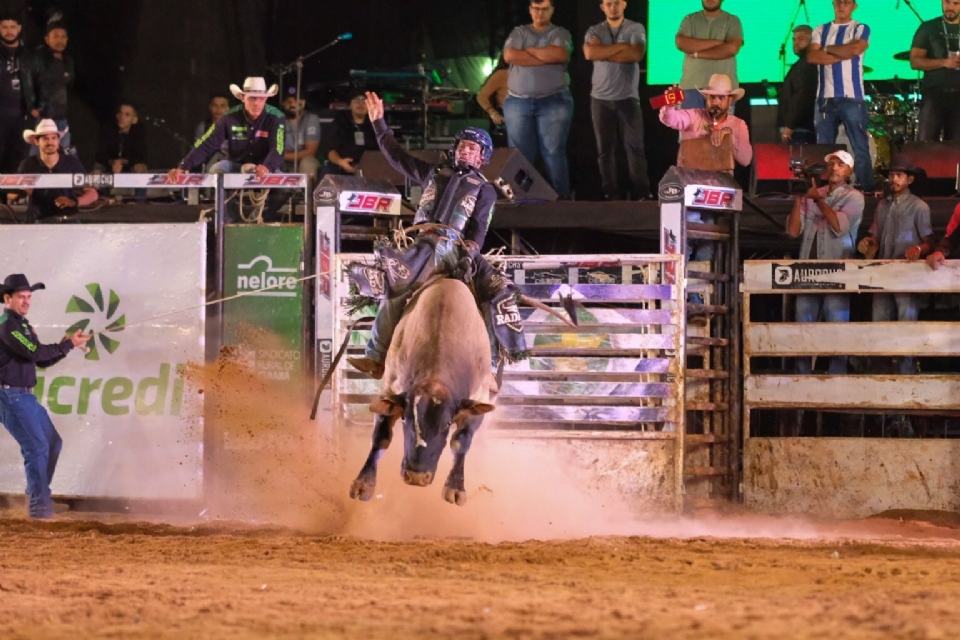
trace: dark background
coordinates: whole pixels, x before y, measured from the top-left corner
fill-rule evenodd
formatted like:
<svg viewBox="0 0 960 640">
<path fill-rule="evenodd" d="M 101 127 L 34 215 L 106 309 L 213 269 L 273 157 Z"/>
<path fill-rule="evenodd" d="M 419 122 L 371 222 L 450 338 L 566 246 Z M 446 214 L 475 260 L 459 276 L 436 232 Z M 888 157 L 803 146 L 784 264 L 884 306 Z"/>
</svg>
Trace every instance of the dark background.
<svg viewBox="0 0 960 640">
<path fill-rule="evenodd" d="M 448 0 L 355 0 L 336 2 L 318 0 L 69 0 L 22 2 L 7 0 L 0 7 L 24 11 L 24 36 L 31 46 L 41 43 L 40 28 L 51 11 L 61 10 L 70 30 L 69 52 L 77 65 L 77 84 L 72 101 L 70 123 L 82 159 L 89 162 L 95 150 L 98 123 L 111 121 L 119 99 L 133 99 L 144 117 L 155 119 L 149 129 L 151 167 L 170 167 L 181 157 L 197 123 L 203 119 L 211 90 L 226 90 L 230 83 L 241 84 L 246 75 L 265 75 L 269 84 L 278 78 L 267 69 L 313 51 L 347 30 L 355 36 L 304 62 L 303 87 L 347 81 L 349 70 L 414 70 L 419 63 L 433 69 L 433 61 L 468 56 L 496 57 L 512 27 L 530 22 L 527 0 L 479 0 L 455 2 Z M 575 48 L 569 68 L 576 110 L 569 145 L 572 182 L 579 200 L 600 196 L 594 140 L 589 113 L 591 63 L 583 58 L 581 47 L 586 28 L 604 19 L 597 0 L 557 0 L 553 21 L 571 31 Z M 675 157 L 676 135 L 660 125 L 645 99 L 661 88 L 639 88 L 646 108 L 647 148 L 652 180 L 657 181 Z M 647 0 L 629 1 L 626 16 L 646 24 Z M 312 109 L 324 108 L 330 92 L 320 89 L 308 93 Z M 738 106 L 738 116 L 749 116 L 745 101 Z M 699 2 L 690 2 L 691 11 L 699 9 Z M 288 75 L 287 86 L 293 85 L 294 75 Z"/>
</svg>

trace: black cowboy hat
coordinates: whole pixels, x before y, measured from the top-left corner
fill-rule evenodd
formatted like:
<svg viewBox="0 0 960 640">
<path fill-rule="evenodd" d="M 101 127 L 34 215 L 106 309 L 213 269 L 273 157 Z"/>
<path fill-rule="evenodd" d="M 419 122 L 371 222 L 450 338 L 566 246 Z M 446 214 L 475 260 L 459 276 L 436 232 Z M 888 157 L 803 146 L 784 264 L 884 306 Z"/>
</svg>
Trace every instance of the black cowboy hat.
<svg viewBox="0 0 960 640">
<path fill-rule="evenodd" d="M 33 291 L 45 289 L 45 284 L 38 282 L 31 285 L 24 274 L 11 274 L 6 277 L 2 285 L 0 285 L 0 294 L 4 295 L 13 293 L 19 291 Z"/>
<path fill-rule="evenodd" d="M 918 176 L 925 176 L 926 174 L 925 170 L 915 166 L 909 158 L 901 155 L 893 158 L 887 171 L 888 174 L 892 172 L 900 172 L 917 177 Z"/>
</svg>

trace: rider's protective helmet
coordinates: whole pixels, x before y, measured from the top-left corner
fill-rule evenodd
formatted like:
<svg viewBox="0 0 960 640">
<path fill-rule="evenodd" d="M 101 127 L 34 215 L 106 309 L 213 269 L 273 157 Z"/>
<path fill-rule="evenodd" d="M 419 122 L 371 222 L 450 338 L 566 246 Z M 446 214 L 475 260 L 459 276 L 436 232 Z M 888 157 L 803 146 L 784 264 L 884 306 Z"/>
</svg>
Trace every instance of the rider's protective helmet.
<svg viewBox="0 0 960 640">
<path fill-rule="evenodd" d="M 462 140 L 468 140 L 474 142 L 480 146 L 482 150 L 482 165 L 488 164 L 492 156 L 493 150 L 493 142 L 491 137 L 488 132 L 480 128 L 474 127 L 467 127 L 459 132 L 455 135 L 451 151 L 451 157 L 456 163 L 456 150 Z"/>
</svg>

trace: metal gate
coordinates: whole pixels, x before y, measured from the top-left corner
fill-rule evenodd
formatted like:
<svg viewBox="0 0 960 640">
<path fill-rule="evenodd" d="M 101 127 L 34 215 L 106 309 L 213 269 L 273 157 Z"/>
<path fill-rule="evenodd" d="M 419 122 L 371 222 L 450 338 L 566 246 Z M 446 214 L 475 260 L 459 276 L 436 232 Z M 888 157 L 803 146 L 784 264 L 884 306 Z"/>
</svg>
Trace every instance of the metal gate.
<svg viewBox="0 0 960 640">
<path fill-rule="evenodd" d="M 673 274 L 684 273 L 683 255 L 567 255 L 531 257 L 503 257 L 507 273 L 527 296 L 549 303 L 571 294 L 579 303 L 579 328 L 567 327 L 540 310 L 523 309 L 530 358 L 505 368 L 503 385 L 496 402 L 498 409 L 484 430 L 502 437 L 564 440 L 573 443 L 585 440 L 609 442 L 608 455 L 621 455 L 644 448 L 643 464 L 626 467 L 624 473 L 650 476 L 634 480 L 659 492 L 656 501 L 678 510 L 683 503 L 684 389 L 685 334 L 683 329 L 684 301 L 681 284 L 673 284 Z M 333 414 L 337 433 L 373 423 L 367 407 L 379 390 L 379 384 L 341 364 L 333 379 Z M 349 291 L 343 276 L 344 263 L 372 258 L 368 255 L 338 255 L 335 267 L 335 344 L 339 344 L 352 320 L 343 304 Z M 366 326 L 352 334 L 350 351 L 360 353 L 369 333 Z M 375 308 L 363 312 L 372 316 Z"/>
</svg>

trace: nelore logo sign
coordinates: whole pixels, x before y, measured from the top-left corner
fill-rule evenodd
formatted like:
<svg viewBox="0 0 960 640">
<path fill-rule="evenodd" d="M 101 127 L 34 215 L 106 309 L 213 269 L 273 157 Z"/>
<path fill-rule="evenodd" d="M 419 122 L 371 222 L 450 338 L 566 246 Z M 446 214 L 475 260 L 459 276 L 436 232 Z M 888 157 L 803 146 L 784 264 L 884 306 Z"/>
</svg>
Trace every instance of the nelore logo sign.
<svg viewBox="0 0 960 640">
<path fill-rule="evenodd" d="M 249 292 L 252 297 L 296 297 L 298 281 L 297 276 L 299 269 L 274 267 L 272 257 L 265 255 L 259 255 L 248 263 L 236 265 L 238 272 L 236 285 L 238 293 Z M 268 291 L 259 291 L 269 287 Z"/>
<path fill-rule="evenodd" d="M 38 376 L 35 392 L 52 413 L 60 415 L 76 414 L 81 415 L 98 414 L 110 416 L 141 415 L 179 415 L 183 404 L 184 384 L 175 364 L 159 363 L 155 373 L 134 378 L 123 375 L 110 375 L 109 369 L 118 367 L 119 361 L 108 357 L 117 353 L 122 344 L 117 335 L 126 329 L 126 317 L 122 310 L 121 295 L 95 282 L 85 285 L 86 292 L 71 296 L 65 311 L 69 317 L 81 315 L 68 329 L 68 334 L 78 330 L 93 332 L 93 337 L 88 343 L 87 360 L 97 364 L 84 365 L 84 372 L 93 368 L 88 378 L 57 374 L 55 369 Z"/>
<path fill-rule="evenodd" d="M 86 285 L 87 294 L 73 295 L 67 303 L 66 314 L 83 314 L 82 318 L 73 323 L 67 331 L 69 335 L 79 329 L 85 332 L 91 331 L 95 334 L 88 344 L 89 352 L 84 357 L 88 360 L 100 360 L 100 347 L 108 354 L 114 354 L 120 345 L 120 340 L 107 334 L 116 334 L 124 330 L 127 318 L 120 311 L 121 300 L 118 294 L 111 289 L 108 296 L 104 296 L 104 290 L 99 283 L 91 283 Z"/>
</svg>

